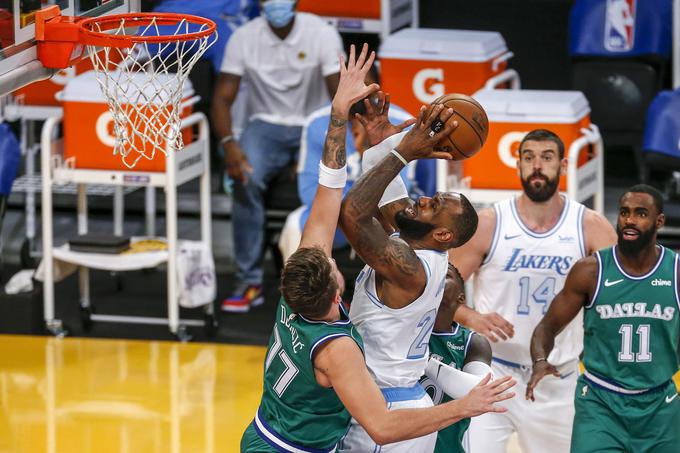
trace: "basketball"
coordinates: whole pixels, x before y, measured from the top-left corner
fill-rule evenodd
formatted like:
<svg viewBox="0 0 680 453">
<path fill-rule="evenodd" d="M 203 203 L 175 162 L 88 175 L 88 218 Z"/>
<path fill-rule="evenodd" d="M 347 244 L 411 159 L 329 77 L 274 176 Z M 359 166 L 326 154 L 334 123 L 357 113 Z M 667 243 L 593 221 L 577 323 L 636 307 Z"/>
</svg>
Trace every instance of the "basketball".
<svg viewBox="0 0 680 453">
<path fill-rule="evenodd" d="M 458 121 L 458 127 L 450 134 L 442 139 L 439 144 L 445 151 L 450 152 L 454 160 L 462 160 L 470 158 L 480 151 L 486 140 L 488 133 L 488 119 L 485 111 L 479 103 L 471 97 L 455 93 L 442 96 L 434 100 L 427 109 L 425 115 L 426 119 L 434 105 L 443 104 L 447 108 L 452 108 L 454 112 L 452 118 Z M 438 130 L 444 125 L 436 121 L 433 125 L 433 130 Z"/>
</svg>

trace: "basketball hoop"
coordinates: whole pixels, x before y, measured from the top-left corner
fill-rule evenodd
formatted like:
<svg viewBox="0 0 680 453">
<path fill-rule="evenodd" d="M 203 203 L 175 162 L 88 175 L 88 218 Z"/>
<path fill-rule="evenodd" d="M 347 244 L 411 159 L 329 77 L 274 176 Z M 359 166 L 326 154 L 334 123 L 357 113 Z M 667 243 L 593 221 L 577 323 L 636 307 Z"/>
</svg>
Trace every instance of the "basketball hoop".
<svg viewBox="0 0 680 453">
<path fill-rule="evenodd" d="M 83 51 L 78 46 L 86 46 L 95 70 L 97 80 L 106 99 L 113 118 L 115 141 L 114 154 L 120 154 L 125 165 L 131 168 L 142 158 L 153 159 L 157 151 L 165 153 L 167 149 L 180 150 L 183 146 L 182 135 L 180 130 L 184 84 L 193 66 L 217 38 L 215 23 L 208 19 L 191 15 L 168 13 L 131 13 L 88 18 L 71 18 L 55 15 L 52 8 L 47 9 L 49 16 L 42 20 L 36 33 L 39 44 L 39 56 L 42 60 L 40 44 L 51 45 L 61 53 L 61 60 L 70 63 Z M 43 49 L 46 61 L 55 52 Z M 73 43 L 70 49 L 64 48 L 64 42 Z"/>
</svg>

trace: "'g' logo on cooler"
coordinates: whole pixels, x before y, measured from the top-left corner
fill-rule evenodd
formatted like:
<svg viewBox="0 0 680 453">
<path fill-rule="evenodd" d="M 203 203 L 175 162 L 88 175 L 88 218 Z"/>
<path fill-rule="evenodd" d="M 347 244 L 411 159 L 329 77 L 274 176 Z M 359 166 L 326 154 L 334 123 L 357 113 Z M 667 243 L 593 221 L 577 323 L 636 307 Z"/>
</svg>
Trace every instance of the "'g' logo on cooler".
<svg viewBox="0 0 680 453">
<path fill-rule="evenodd" d="M 528 132 L 512 131 L 514 132 L 509 132 L 502 136 L 498 142 L 498 154 L 500 159 L 503 164 L 511 168 L 516 168 L 517 158 L 516 149 L 521 141 Z"/>
<path fill-rule="evenodd" d="M 107 110 L 101 114 L 98 118 L 96 122 L 96 134 L 99 140 L 105 145 L 111 147 L 115 147 L 115 137 L 111 134 L 109 125 L 113 121 L 113 117 L 111 113 Z"/>
<path fill-rule="evenodd" d="M 430 103 L 439 97 L 445 95 L 444 83 L 444 71 L 440 68 L 425 68 L 416 73 L 413 79 L 412 86 L 415 97 L 420 101 L 424 103 Z"/>
</svg>

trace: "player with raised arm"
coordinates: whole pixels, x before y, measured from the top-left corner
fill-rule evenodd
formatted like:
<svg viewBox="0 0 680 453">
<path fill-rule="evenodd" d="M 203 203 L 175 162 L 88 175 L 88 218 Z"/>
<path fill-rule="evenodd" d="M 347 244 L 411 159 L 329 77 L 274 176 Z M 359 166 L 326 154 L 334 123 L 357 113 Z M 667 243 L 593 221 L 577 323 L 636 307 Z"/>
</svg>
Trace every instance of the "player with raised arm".
<svg viewBox="0 0 680 453">
<path fill-rule="evenodd" d="M 378 92 L 376 102 L 370 102 L 364 99 L 365 111 L 363 115 L 357 114 L 356 118 L 362 123 L 367 134 L 367 139 L 370 146 L 375 146 L 390 137 L 389 143 L 394 147 L 405 134 L 402 125 L 394 125 L 389 120 L 390 104 L 389 95 Z M 512 325 L 496 313 L 480 313 L 463 304 L 458 304 L 454 312 L 454 321 L 483 335 L 493 341 L 497 341 L 497 338 L 506 339 L 514 334 Z M 397 182 L 392 182 L 388 187 L 387 191 L 394 194 L 388 199 L 380 202 L 381 221 L 396 230 L 395 215 L 400 211 L 410 206 L 411 202 Z M 364 156 L 363 167 L 365 171 L 375 165 L 385 153 L 389 151 L 389 146 L 383 145 L 379 153 L 375 149 Z"/>
<path fill-rule="evenodd" d="M 426 156 L 452 158 L 449 154 L 434 149 L 442 136 L 450 134 L 457 125 L 451 118 L 454 111 L 437 104 L 425 118 L 425 106 L 421 110 L 418 121 L 409 132 L 390 137 L 364 154 L 364 173 L 348 193 L 343 202 L 340 216 L 341 226 L 348 240 L 367 265 L 357 279 L 349 317 L 364 338 L 367 366 L 384 395 L 391 409 L 431 407 L 432 402 L 419 383 L 427 362 L 428 342 L 443 293 L 448 263 L 446 251 L 465 242 L 474 234 L 477 218 L 474 208 L 461 194 L 437 193 L 433 198 L 422 197 L 416 202 L 409 201 L 400 178 L 394 179 L 409 161 Z M 358 420 L 353 420 L 349 431 L 340 444 L 340 451 L 372 451 L 376 446 Z M 400 236 L 388 236 L 377 217 L 378 207 L 400 200 L 404 203 L 394 217 Z M 432 451 L 436 441 L 436 433 L 416 439 L 383 446 L 381 451 Z M 438 119 L 445 125 L 437 133 L 431 126 Z"/>
<path fill-rule="evenodd" d="M 562 287 L 569 269 L 577 260 L 615 243 L 616 235 L 613 228 L 602 215 L 565 196 L 558 191 L 560 176 L 566 172 L 567 163 L 563 141 L 551 131 L 539 129 L 528 133 L 520 143 L 517 167 L 523 191 L 519 196 L 498 202 L 493 207 L 479 211 L 479 226 L 473 238 L 464 246 L 449 253 L 451 261 L 466 280 L 474 276 L 472 298 L 476 309 L 482 313 L 495 313 L 514 325 L 512 335 L 498 333 L 500 341 L 492 342 L 493 357 L 492 368 L 496 375 L 512 375 L 523 387 L 528 383 L 532 364 L 529 352 L 531 334 L 546 312 L 553 297 Z M 582 347 L 582 327 L 579 319 L 567 326 L 559 338 L 551 358 L 562 373 L 563 379 L 543 383 L 541 397 L 532 405 L 520 397 L 503 404 L 509 411 L 501 414 L 486 414 L 473 420 L 469 430 L 470 450 L 488 453 L 505 453 L 508 438 L 515 432 L 524 453 L 561 453 L 569 450 L 573 412 L 573 394 L 578 373 L 578 360 Z"/>
<path fill-rule="evenodd" d="M 261 402 L 255 418 L 245 431 L 241 441 L 241 452 L 314 451 L 333 451 L 348 427 L 351 416 L 360 421 L 377 443 L 393 442 L 434 432 L 463 418 L 494 409 L 494 403 L 510 396 L 504 393 L 513 383 L 507 380 L 491 382 L 487 378 L 463 399 L 425 410 L 388 411 L 385 399 L 369 374 L 364 361 L 362 341 L 342 307 L 337 267 L 330 256 L 346 176 L 345 161 L 345 147 L 347 114 L 352 104 L 377 90 L 377 85 L 366 87 L 363 82 L 367 69 L 373 63 L 374 53 L 369 56 L 366 44 L 357 59 L 352 45 L 346 68 L 342 59 L 340 83 L 333 101 L 330 125 L 320 166 L 319 185 L 299 248 L 287 262 L 282 275 L 281 289 L 283 296 L 277 308 L 276 321 L 265 360 L 264 384 Z"/>
<path fill-rule="evenodd" d="M 531 339 L 532 375 L 526 391 L 526 399 L 533 400 L 541 396 L 543 382 L 559 380 L 560 372 L 550 359 L 556 338 L 569 322 L 584 310 L 584 374 L 579 377 L 575 395 L 575 413 L 571 446 L 571 453 L 609 452 L 662 453 L 678 452 L 680 444 L 680 402 L 672 377 L 678 370 L 677 348 L 680 331 L 678 286 L 680 260 L 677 253 L 656 243 L 658 229 L 665 224 L 662 195 L 654 188 L 642 184 L 631 187 L 620 197 L 617 224 L 618 241 L 614 247 L 607 248 L 577 262 L 570 271 L 565 284 L 536 328 Z"/>
</svg>

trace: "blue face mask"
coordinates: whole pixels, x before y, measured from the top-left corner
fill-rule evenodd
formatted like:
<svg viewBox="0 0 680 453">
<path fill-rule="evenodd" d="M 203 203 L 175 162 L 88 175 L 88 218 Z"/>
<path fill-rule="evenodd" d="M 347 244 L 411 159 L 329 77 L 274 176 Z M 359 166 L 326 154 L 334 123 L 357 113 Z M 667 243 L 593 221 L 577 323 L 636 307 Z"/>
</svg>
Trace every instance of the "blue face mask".
<svg viewBox="0 0 680 453">
<path fill-rule="evenodd" d="M 275 28 L 281 28 L 287 26 L 293 18 L 295 13 L 294 10 L 295 0 L 269 0 L 263 4 L 263 13 L 267 21 Z"/>
</svg>

